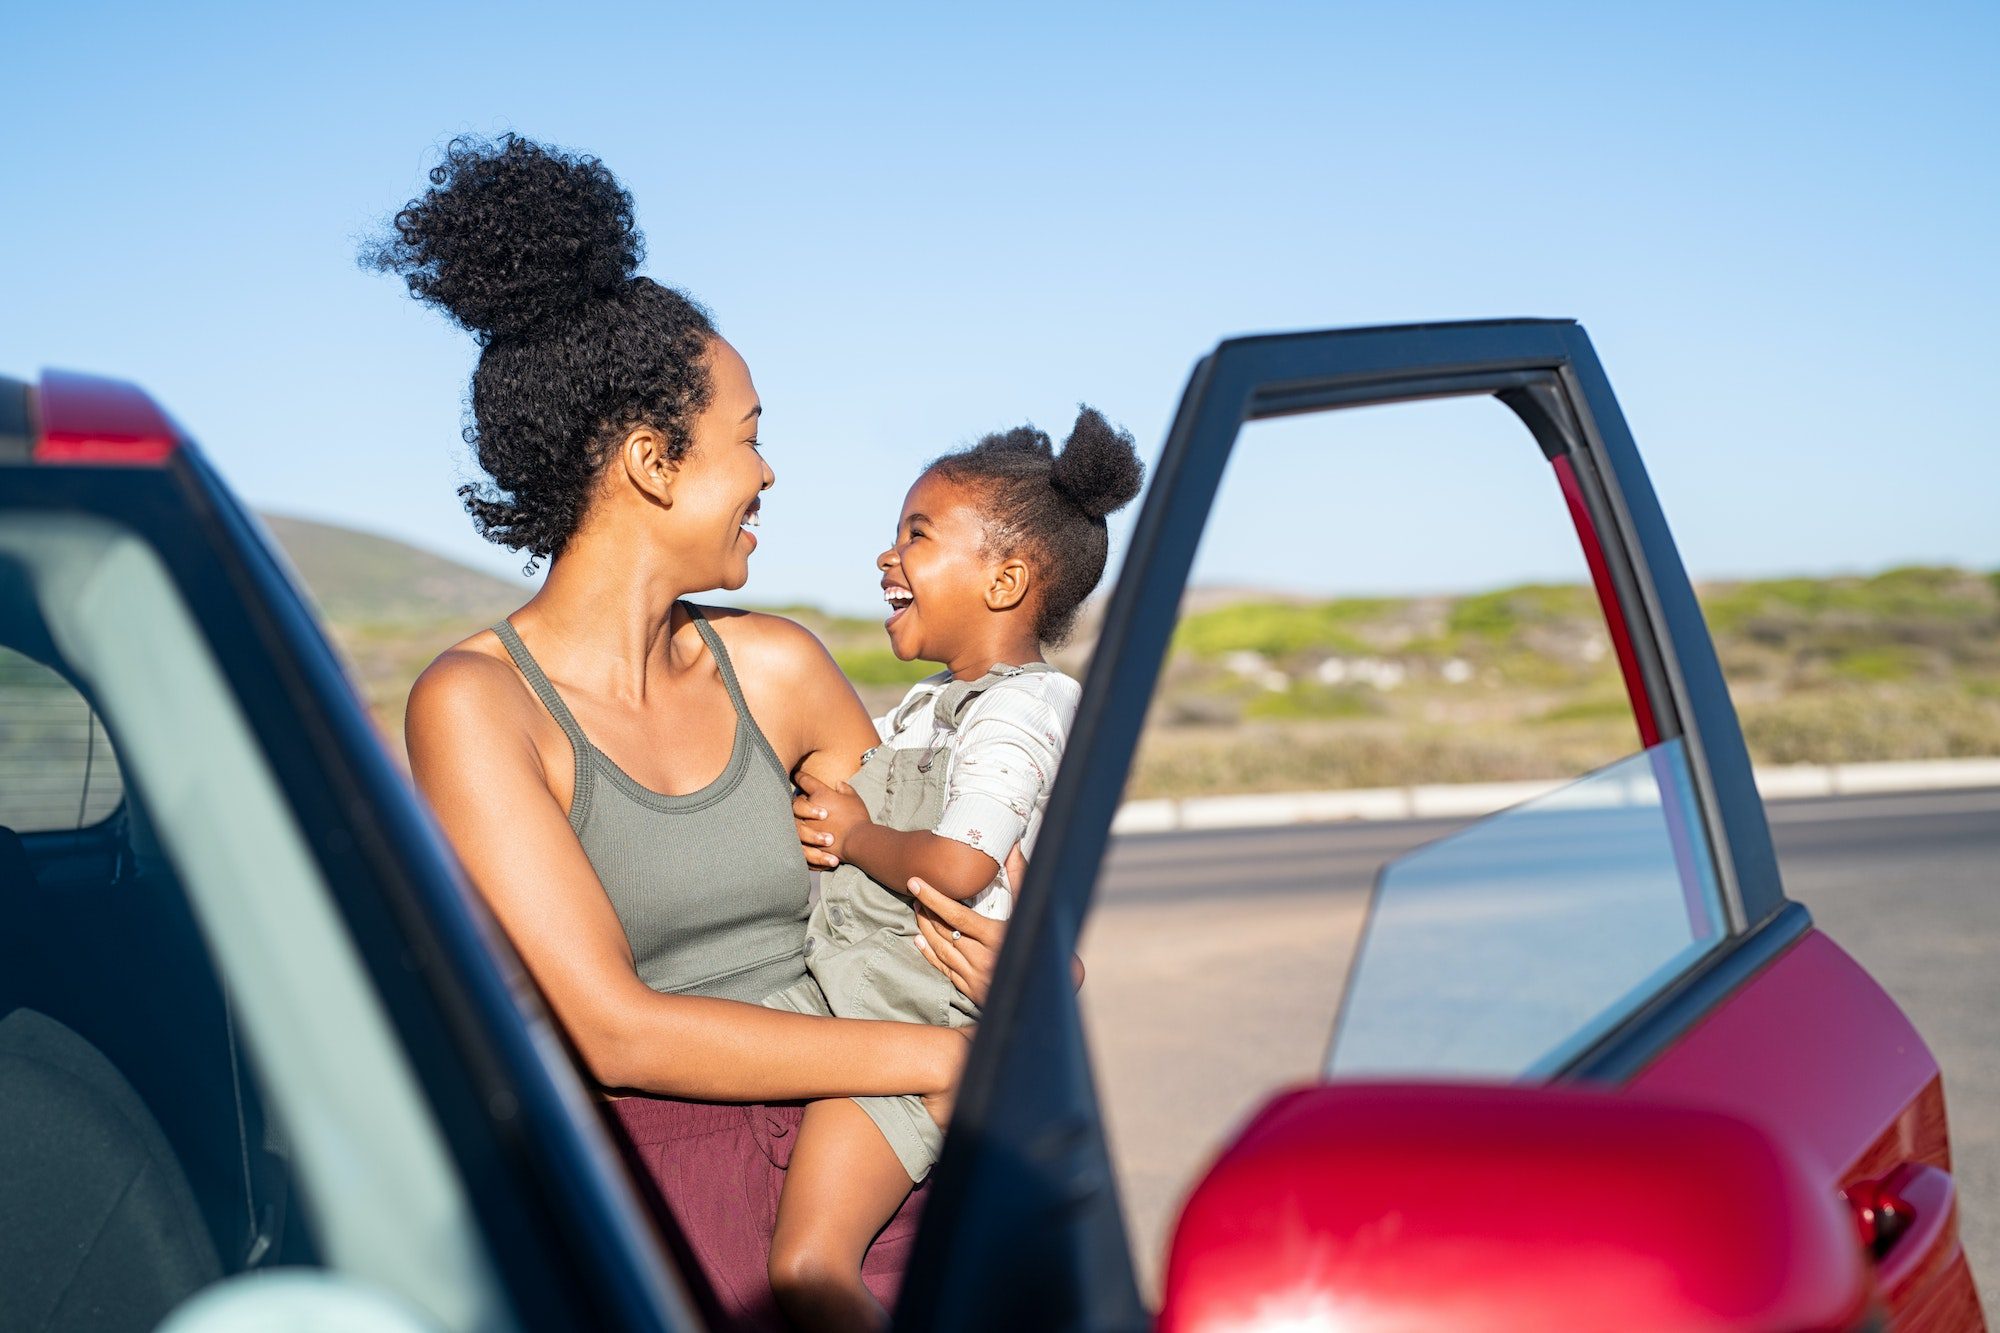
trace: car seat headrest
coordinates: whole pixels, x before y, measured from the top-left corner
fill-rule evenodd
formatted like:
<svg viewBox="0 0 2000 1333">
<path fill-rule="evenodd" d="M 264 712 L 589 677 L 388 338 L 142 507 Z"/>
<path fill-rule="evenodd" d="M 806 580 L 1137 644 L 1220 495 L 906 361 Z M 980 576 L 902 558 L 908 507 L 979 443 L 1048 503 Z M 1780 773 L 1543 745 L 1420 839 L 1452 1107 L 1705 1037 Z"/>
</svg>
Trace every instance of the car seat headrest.
<svg viewBox="0 0 2000 1333">
<path fill-rule="evenodd" d="M 32 864 L 20 835 L 12 829 L 0 825 L 0 891 L 16 892 L 35 887 L 36 879 Z"/>
</svg>

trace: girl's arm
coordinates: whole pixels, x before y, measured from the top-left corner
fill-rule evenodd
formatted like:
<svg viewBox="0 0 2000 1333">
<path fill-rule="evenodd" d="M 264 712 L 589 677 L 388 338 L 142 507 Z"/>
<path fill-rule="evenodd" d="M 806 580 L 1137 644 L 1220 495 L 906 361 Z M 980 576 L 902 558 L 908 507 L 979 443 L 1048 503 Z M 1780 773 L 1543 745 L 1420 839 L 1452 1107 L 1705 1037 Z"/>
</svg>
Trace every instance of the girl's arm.
<svg viewBox="0 0 2000 1333">
<path fill-rule="evenodd" d="M 413 773 L 479 893 L 504 928 L 591 1075 L 604 1085 L 699 1099 L 745 1101 L 946 1092 L 962 1063 L 967 1043 L 952 1030 L 912 1024 L 820 1018 L 719 999 L 659 994 L 639 980 L 624 932 L 550 785 L 531 735 L 533 703 L 508 665 L 477 652 L 447 653 L 420 677 L 409 700 L 406 729 Z"/>
<path fill-rule="evenodd" d="M 927 831 L 904 831 L 872 823 L 861 800 L 844 784 L 832 787 L 802 775 L 799 783 L 805 795 L 794 801 L 794 811 L 801 824 L 802 838 L 817 837 L 820 848 L 830 857 L 853 864 L 881 884 L 895 888 L 906 886 L 912 878 L 920 878 L 954 899 L 970 898 L 992 883 L 1000 868 L 999 860 L 962 842 Z"/>
</svg>

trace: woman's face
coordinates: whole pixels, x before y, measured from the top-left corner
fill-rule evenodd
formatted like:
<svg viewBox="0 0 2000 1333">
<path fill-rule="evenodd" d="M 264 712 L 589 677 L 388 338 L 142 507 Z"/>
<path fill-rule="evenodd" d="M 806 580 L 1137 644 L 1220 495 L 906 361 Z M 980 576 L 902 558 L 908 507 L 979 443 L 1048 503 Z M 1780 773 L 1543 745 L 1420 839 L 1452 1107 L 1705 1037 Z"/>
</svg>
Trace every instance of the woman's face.
<svg viewBox="0 0 2000 1333">
<path fill-rule="evenodd" d="M 710 401 L 690 425 L 691 446 L 677 468 L 668 511 L 674 533 L 675 559 L 692 586 L 738 590 L 748 579 L 748 558 L 758 542 L 750 528 L 756 526 L 761 493 L 775 483 L 775 474 L 760 454 L 757 436 L 762 407 L 745 361 L 728 342 L 716 337 L 709 347 Z"/>
</svg>

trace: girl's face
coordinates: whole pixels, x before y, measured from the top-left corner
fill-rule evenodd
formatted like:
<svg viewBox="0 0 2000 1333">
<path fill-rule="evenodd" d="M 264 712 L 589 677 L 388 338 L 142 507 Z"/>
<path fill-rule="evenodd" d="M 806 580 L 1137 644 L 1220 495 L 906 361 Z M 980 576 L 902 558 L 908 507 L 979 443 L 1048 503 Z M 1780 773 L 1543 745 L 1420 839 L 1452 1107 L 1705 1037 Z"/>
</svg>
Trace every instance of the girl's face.
<svg viewBox="0 0 2000 1333">
<path fill-rule="evenodd" d="M 986 533 L 975 495 L 965 487 L 928 472 L 919 478 L 905 498 L 895 543 L 878 557 L 885 597 L 892 609 L 884 625 L 897 658 L 948 663 L 987 619 L 986 599 L 996 562 L 984 553 Z"/>
<path fill-rule="evenodd" d="M 738 589 L 748 580 L 748 558 L 758 543 L 754 534 L 763 492 L 775 483 L 775 474 L 760 453 L 757 435 L 762 408 L 745 361 L 726 341 L 716 337 L 709 346 L 711 393 L 707 407 L 690 423 L 690 448 L 675 470 L 668 511 L 674 532 L 674 559 L 692 587 Z"/>
</svg>

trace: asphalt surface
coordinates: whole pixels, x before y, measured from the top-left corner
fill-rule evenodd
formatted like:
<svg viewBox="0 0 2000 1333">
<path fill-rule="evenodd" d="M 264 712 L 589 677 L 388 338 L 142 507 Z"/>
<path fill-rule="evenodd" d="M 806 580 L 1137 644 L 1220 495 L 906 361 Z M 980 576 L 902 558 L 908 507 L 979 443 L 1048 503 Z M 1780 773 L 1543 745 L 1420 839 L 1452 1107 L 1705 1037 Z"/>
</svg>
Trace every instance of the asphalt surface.
<svg viewBox="0 0 2000 1333">
<path fill-rule="evenodd" d="M 1130 836 L 1117 840 L 1081 949 L 1089 974 L 1082 996 L 1141 1279 L 1152 1289 L 1178 1199 L 1234 1125 L 1278 1087 L 1318 1075 L 1374 873 L 1383 862 L 1468 821 L 1427 820 Z M 1911 1016 L 1944 1070 L 1965 1243 L 1991 1312 L 2000 1308 L 2000 921 L 2000 789 L 1778 802 L 1769 807 L 1787 892 L 1810 908 L 1819 926 L 1858 959 Z"/>
</svg>

